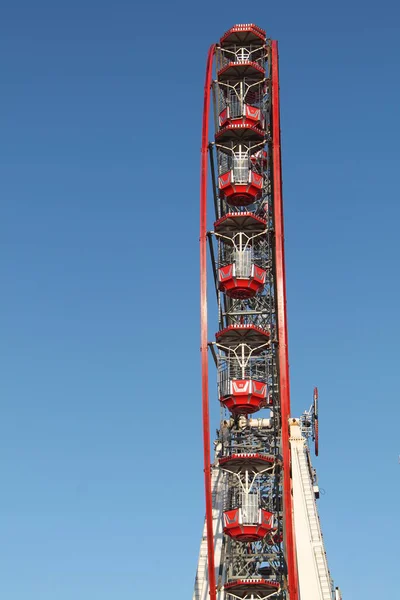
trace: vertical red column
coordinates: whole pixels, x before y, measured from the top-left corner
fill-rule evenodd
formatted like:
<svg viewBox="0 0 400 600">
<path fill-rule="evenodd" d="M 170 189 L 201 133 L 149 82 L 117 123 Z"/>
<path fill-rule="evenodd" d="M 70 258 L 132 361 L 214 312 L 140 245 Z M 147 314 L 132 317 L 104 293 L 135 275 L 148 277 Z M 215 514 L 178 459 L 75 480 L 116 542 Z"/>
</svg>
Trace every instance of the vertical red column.
<svg viewBox="0 0 400 600">
<path fill-rule="evenodd" d="M 284 519 L 285 549 L 288 571 L 288 584 L 290 600 L 298 600 L 298 581 L 296 556 L 293 521 L 292 490 L 290 467 L 289 429 L 288 422 L 290 415 L 290 395 L 287 322 L 285 260 L 284 249 L 284 231 L 281 160 L 279 78 L 278 55 L 278 45 L 277 41 L 272 41 L 271 47 L 272 87 L 272 142 L 273 164 L 273 191 L 275 238 L 275 257 L 278 329 L 279 351 L 279 382 L 281 406 L 282 438 L 282 448 L 284 471 L 283 485 L 284 499 Z"/>
<path fill-rule="evenodd" d="M 207 534 L 209 591 L 211 600 L 216 600 L 216 583 L 215 576 L 212 501 L 211 472 L 210 441 L 209 414 L 208 373 L 208 338 L 207 313 L 207 197 L 209 126 L 210 97 L 212 78 L 212 69 L 215 45 L 211 45 L 208 53 L 204 93 L 204 100 L 202 132 L 200 193 L 200 300 L 201 322 L 201 361 L 202 383 L 202 406 L 204 461 L 204 472 Z"/>
</svg>

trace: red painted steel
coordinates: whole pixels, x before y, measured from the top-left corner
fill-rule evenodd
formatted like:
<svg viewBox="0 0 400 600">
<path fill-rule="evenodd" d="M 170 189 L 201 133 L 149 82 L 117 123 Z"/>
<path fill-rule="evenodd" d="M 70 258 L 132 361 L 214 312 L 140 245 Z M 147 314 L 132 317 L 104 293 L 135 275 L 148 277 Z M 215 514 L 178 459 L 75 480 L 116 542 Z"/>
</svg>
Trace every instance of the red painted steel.
<svg viewBox="0 0 400 600">
<path fill-rule="evenodd" d="M 298 580 L 293 520 L 292 491 L 290 468 L 290 457 L 288 420 L 290 416 L 290 397 L 287 318 L 286 301 L 286 288 L 284 242 L 284 230 L 281 165 L 279 90 L 278 45 L 277 41 L 272 41 L 271 48 L 272 82 L 272 141 L 273 163 L 273 186 L 274 202 L 276 277 L 279 354 L 279 376 L 281 403 L 282 437 L 282 448 L 284 472 L 283 476 L 285 535 L 286 557 L 288 569 L 288 586 L 290 600 L 298 600 Z"/>
<path fill-rule="evenodd" d="M 208 338 L 207 315 L 207 190 L 208 168 L 208 138 L 210 103 L 210 96 L 212 77 L 213 58 L 215 50 L 215 45 L 211 45 L 208 53 L 204 92 L 204 100 L 202 132 L 200 193 L 200 300 L 201 322 L 201 360 L 202 382 L 202 403 L 204 462 L 205 499 L 206 507 L 206 520 L 207 536 L 209 592 L 211 600 L 216 600 L 216 589 L 214 551 L 214 542 L 212 512 L 211 460 L 210 455 L 209 395 L 208 390 Z"/>
<path fill-rule="evenodd" d="M 261 540 L 273 531 L 274 525 L 274 516 L 272 513 L 260 508 L 260 516 L 258 524 L 242 524 L 241 509 L 236 508 L 224 512 L 224 533 L 232 538 L 242 542 L 252 542 Z"/>
<path fill-rule="evenodd" d="M 228 409 L 233 415 L 248 415 L 258 411 L 262 408 L 266 407 L 269 401 L 267 386 L 265 383 L 249 379 L 247 380 L 231 380 L 229 385 L 230 389 L 224 395 L 220 395 L 219 399 L 222 405 Z"/>
</svg>

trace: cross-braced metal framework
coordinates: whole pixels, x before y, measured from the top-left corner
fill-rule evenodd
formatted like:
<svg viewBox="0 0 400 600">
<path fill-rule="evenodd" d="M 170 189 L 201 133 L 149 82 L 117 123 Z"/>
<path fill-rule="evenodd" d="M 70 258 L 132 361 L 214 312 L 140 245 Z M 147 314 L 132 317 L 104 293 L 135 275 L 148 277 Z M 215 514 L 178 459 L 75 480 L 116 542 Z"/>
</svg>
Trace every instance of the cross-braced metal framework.
<svg viewBox="0 0 400 600">
<path fill-rule="evenodd" d="M 206 502 L 209 576 L 211 600 L 216 598 L 210 478 L 208 472 L 209 450 L 208 386 L 206 346 L 210 348 L 216 364 L 218 397 L 221 407 L 221 424 L 216 442 L 215 468 L 219 469 L 223 483 L 223 543 L 217 566 L 219 596 L 227 599 L 262 600 L 269 598 L 297 600 L 290 493 L 290 472 L 287 421 L 289 406 L 283 244 L 283 231 L 280 172 L 279 103 L 276 44 L 268 39 L 264 31 L 253 24 L 235 26 L 225 33 L 218 45 L 210 49 L 205 92 L 205 106 L 203 124 L 201 218 L 203 407 Z M 206 343 L 205 243 L 209 245 L 218 309 L 219 327 L 214 341 Z M 206 232 L 206 153 L 210 158 L 215 214 L 214 226 Z M 211 87 L 214 104 L 214 141 L 208 142 L 208 102 Z M 215 54 L 215 77 L 211 84 L 212 54 Z"/>
<path fill-rule="evenodd" d="M 218 396 L 223 409 L 222 424 L 219 434 L 219 464 L 225 475 L 224 519 L 225 527 L 224 555 L 226 579 L 224 583 L 227 596 L 244 598 L 285 597 L 287 575 L 283 543 L 281 427 L 278 369 L 278 347 L 275 273 L 274 268 L 274 218 L 272 168 L 270 45 L 264 33 L 252 26 L 224 37 L 216 52 L 216 78 L 213 83 L 215 140 L 210 149 L 212 176 L 215 183 L 215 224 L 209 238 L 218 303 L 219 330 L 212 346 L 218 372 Z M 266 426 L 252 426 L 248 415 L 256 413 L 262 418 L 266 409 L 271 415 Z M 255 590 L 251 583 L 246 587 L 242 580 L 265 582 Z"/>
</svg>

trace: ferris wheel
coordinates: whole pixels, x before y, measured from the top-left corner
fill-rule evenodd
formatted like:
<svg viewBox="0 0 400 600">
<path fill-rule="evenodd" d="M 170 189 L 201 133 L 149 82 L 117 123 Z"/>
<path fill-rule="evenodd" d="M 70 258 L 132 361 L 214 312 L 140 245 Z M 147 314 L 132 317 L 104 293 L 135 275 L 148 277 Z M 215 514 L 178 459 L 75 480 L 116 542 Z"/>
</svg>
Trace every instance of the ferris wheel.
<svg viewBox="0 0 400 600">
<path fill-rule="evenodd" d="M 258 600 L 273 599 L 300 600 L 300 583 L 310 579 L 307 574 L 299 578 L 295 527 L 309 526 L 317 517 L 312 481 L 314 471 L 303 442 L 306 438 L 303 431 L 307 425 L 318 455 L 318 389 L 314 390 L 313 405 L 303 420 L 290 420 L 290 406 L 280 134 L 278 50 L 277 42 L 269 39 L 264 30 L 253 24 L 240 24 L 231 28 L 209 49 L 206 72 L 202 136 L 200 205 L 201 339 L 204 468 L 206 516 L 193 600 Z M 208 340 L 207 251 L 211 260 L 212 282 L 217 300 L 217 317 L 214 339 Z M 325 558 L 321 563 L 318 553 L 312 577 L 320 582 L 320 600 L 332 600 L 334 594 Z M 210 412 L 219 403 L 221 413 L 221 424 L 214 443 L 215 455 L 211 456 L 210 431 Z M 214 360 L 217 376 L 217 395 L 209 402 L 209 355 Z M 309 501 L 304 512 L 293 506 L 300 484 Z M 324 549 L 319 524 L 314 533 L 316 550 Z M 208 124 L 213 111 L 214 132 L 211 137 Z M 302 598 L 314 600 L 307 592 L 307 583 Z M 212 186 L 207 189 L 209 173 Z"/>
</svg>

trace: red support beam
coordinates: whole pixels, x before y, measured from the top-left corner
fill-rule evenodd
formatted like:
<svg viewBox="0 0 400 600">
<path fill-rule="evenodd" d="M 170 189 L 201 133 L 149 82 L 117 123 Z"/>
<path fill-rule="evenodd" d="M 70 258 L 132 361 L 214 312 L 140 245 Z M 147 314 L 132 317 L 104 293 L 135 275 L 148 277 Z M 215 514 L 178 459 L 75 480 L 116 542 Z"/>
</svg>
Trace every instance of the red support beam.
<svg viewBox="0 0 400 600">
<path fill-rule="evenodd" d="M 284 241 L 284 227 L 282 187 L 280 126 L 279 70 L 278 63 L 278 41 L 272 41 L 271 49 L 272 85 L 272 142 L 273 164 L 273 188 L 274 210 L 275 238 L 276 279 L 279 354 L 279 381 L 281 405 L 283 473 L 285 551 L 288 571 L 288 587 L 290 600 L 298 600 L 298 579 L 293 520 L 292 489 L 290 466 L 289 430 L 290 404 L 289 360 L 288 355 L 288 333 L 286 299 L 286 287 Z"/>
<path fill-rule="evenodd" d="M 211 90 L 213 59 L 216 45 L 212 45 L 208 53 L 204 91 L 204 101 L 202 131 L 200 191 L 200 301 L 201 323 L 201 349 L 202 396 L 203 441 L 204 451 L 204 473 L 207 535 L 209 592 L 211 600 L 216 600 L 216 590 L 213 523 L 212 505 L 211 468 L 210 442 L 209 403 L 208 380 L 208 336 L 207 313 L 207 195 L 209 128 L 210 96 Z"/>
</svg>

